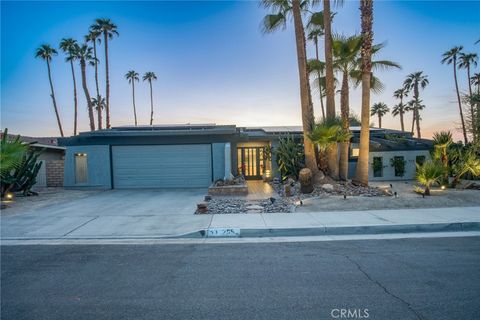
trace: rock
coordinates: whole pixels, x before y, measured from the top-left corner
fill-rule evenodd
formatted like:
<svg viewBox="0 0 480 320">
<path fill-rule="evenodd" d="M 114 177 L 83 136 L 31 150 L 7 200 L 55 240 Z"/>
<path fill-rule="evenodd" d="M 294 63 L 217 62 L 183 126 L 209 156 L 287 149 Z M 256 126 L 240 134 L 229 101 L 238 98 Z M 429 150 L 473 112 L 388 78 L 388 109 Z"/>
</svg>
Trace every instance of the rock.
<svg viewBox="0 0 480 320">
<path fill-rule="evenodd" d="M 323 171 L 318 170 L 318 171 L 314 176 L 314 183 L 316 184 L 320 184 L 325 178 L 325 173 L 324 175 Z"/>
<path fill-rule="evenodd" d="M 199 202 L 201 203 L 197 203 L 197 212 L 200 213 L 204 213 L 208 211 L 208 206 L 206 202 Z"/>
<path fill-rule="evenodd" d="M 307 194 L 312 193 L 314 189 L 313 184 L 313 178 L 311 170 L 307 168 L 302 168 L 299 173 L 300 189 L 302 193 L 306 193 Z"/>
<path fill-rule="evenodd" d="M 210 201 L 212 199 L 211 195 L 205 195 L 204 200 L 206 201 Z"/>
<path fill-rule="evenodd" d="M 263 207 L 259 205 L 248 205 L 246 208 L 249 210 L 263 210 Z"/>
<path fill-rule="evenodd" d="M 324 184 L 320 187 L 323 189 L 329 191 L 334 191 L 334 186 L 330 184 Z"/>
<path fill-rule="evenodd" d="M 284 186 L 284 191 L 285 197 L 290 197 L 292 194 L 292 186 L 289 184 L 288 184 Z"/>
</svg>

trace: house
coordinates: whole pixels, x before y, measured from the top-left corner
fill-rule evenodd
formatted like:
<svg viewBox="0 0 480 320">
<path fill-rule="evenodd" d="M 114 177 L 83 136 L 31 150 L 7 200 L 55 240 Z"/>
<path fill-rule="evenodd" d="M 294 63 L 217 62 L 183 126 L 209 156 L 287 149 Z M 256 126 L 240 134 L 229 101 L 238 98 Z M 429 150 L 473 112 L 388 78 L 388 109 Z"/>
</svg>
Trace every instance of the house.
<svg viewBox="0 0 480 320">
<path fill-rule="evenodd" d="M 20 134 L 20 140 L 31 145 L 30 147 L 38 151 L 42 151 L 38 158 L 38 161 L 43 163 L 37 176 L 37 180 L 36 187 L 62 187 L 64 184 L 63 180 L 64 170 L 64 165 L 65 147 L 57 146 L 57 137 L 37 137 L 21 136 Z M 18 135 L 12 134 L 8 134 L 8 139 L 12 140 L 16 139 Z M 3 137 L 3 132 L 0 133 L 0 138 Z"/>
<path fill-rule="evenodd" d="M 246 179 L 257 179 L 268 178 L 280 175 L 275 161 L 268 157 L 268 147 L 275 149 L 281 137 L 289 134 L 302 140 L 301 127 L 238 127 L 234 125 L 196 124 L 179 125 L 128 126 L 82 133 L 68 138 L 59 138 L 59 144 L 66 147 L 64 183 L 64 187 L 81 187 L 105 189 L 116 188 L 183 188 L 208 187 L 214 180 L 227 178 L 243 173 Z M 425 161 L 429 156 L 429 150 L 433 148 L 430 140 L 414 139 L 410 133 L 392 130 L 371 128 L 371 163 L 375 162 L 375 170 L 371 170 L 371 180 L 413 179 L 415 169 L 415 162 Z M 350 153 L 350 174 L 354 173 L 358 155 L 359 128 L 352 127 L 353 136 Z M 402 176 L 390 164 L 390 159 L 396 158 L 405 160 L 405 169 Z"/>
</svg>

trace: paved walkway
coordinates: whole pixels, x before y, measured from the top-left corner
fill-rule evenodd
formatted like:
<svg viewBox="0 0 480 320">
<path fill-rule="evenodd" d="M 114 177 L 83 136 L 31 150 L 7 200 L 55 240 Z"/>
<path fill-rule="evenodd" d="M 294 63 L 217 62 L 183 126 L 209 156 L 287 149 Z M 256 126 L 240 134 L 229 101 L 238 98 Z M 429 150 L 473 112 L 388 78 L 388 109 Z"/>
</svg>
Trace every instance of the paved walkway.
<svg viewBox="0 0 480 320">
<path fill-rule="evenodd" d="M 267 199 L 271 197 L 274 197 L 279 196 L 269 183 L 266 183 L 262 181 L 254 180 L 250 180 L 252 181 L 247 181 L 248 191 L 247 200 L 260 200 Z"/>
</svg>

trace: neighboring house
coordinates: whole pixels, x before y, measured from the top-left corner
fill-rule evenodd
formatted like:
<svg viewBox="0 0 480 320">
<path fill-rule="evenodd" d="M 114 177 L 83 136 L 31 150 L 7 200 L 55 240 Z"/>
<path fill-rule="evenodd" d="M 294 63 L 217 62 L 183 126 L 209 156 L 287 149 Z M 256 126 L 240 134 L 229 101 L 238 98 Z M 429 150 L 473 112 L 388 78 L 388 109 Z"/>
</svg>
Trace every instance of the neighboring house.
<svg viewBox="0 0 480 320">
<path fill-rule="evenodd" d="M 43 150 L 39 156 L 38 161 L 42 162 L 42 165 L 37 176 L 37 180 L 36 187 L 62 187 L 63 185 L 64 165 L 65 147 L 61 147 L 57 145 L 57 137 L 36 137 L 20 136 L 20 140 L 31 145 L 31 147 L 37 150 Z M 9 139 L 15 139 L 19 135 L 8 134 Z M 0 133 L 0 138 L 3 137 L 3 132 Z"/>
<path fill-rule="evenodd" d="M 249 128 L 232 125 L 189 125 L 135 126 L 130 126 L 87 132 L 68 138 L 59 138 L 59 144 L 66 147 L 64 187 L 80 187 L 106 189 L 115 188 L 184 188 L 207 187 L 215 180 L 242 174 L 248 179 L 260 179 L 279 175 L 275 160 L 269 160 L 266 153 L 269 146 L 275 150 L 280 137 L 290 134 L 302 139 L 301 127 L 267 127 Z M 415 171 L 415 161 L 422 161 L 429 157 L 429 151 L 432 147 L 431 141 L 412 138 L 410 133 L 385 129 L 371 129 L 371 162 L 381 163 L 381 170 L 370 170 L 372 180 L 412 179 Z M 350 164 L 350 174 L 354 174 L 358 153 L 358 144 L 359 128 L 352 128 L 353 133 Z M 389 166 L 391 157 L 404 157 L 406 168 L 404 176 L 395 176 L 395 170 Z"/>
</svg>

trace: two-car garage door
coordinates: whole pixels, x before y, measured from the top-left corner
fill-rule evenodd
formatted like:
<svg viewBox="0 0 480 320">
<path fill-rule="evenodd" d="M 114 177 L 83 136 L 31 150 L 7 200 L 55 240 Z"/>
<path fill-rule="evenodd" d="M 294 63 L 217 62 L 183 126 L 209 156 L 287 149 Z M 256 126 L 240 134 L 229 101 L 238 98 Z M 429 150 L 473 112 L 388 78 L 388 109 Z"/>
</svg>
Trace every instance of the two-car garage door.
<svg viewBox="0 0 480 320">
<path fill-rule="evenodd" d="M 212 180 L 212 169 L 211 144 L 198 144 L 196 145 L 156 145 L 134 146 L 112 146 L 113 183 L 115 188 L 189 188 L 208 187 Z"/>
</svg>

